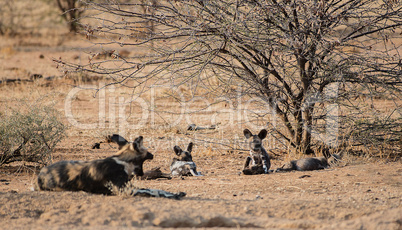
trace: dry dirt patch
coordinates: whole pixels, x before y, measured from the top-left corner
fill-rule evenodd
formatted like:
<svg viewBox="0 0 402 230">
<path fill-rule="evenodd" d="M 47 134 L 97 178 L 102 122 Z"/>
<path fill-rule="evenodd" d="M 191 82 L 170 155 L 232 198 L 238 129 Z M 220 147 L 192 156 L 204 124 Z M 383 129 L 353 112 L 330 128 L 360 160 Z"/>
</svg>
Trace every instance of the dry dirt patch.
<svg viewBox="0 0 402 230">
<path fill-rule="evenodd" d="M 187 197 L 179 201 L 157 198 L 92 195 L 82 192 L 38 192 L 28 190 L 35 177 L 29 174 L 2 176 L 0 199 L 1 209 L 0 217 L 3 229 L 13 229 L 60 228 L 106 228 L 125 227 L 170 228 L 180 227 L 187 228 L 216 228 L 221 227 L 232 228 L 305 229 L 400 229 L 402 225 L 401 189 L 402 167 L 399 162 L 389 163 L 376 162 L 342 167 L 312 172 L 296 172 L 251 176 L 238 175 L 235 169 L 222 170 L 202 177 L 176 178 L 170 180 L 136 181 L 137 186 L 163 189 L 174 192 L 181 191 L 188 193 Z M 208 165 L 199 161 L 200 168 L 208 169 Z M 226 157 L 219 159 L 224 165 Z"/>
</svg>

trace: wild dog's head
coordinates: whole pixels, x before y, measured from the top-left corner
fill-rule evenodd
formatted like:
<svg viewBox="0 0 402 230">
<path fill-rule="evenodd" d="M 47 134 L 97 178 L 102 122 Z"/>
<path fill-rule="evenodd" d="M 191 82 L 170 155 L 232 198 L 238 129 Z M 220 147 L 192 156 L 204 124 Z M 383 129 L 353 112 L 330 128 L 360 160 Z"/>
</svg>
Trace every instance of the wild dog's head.
<svg viewBox="0 0 402 230">
<path fill-rule="evenodd" d="M 119 148 L 119 150 L 123 148 L 127 143 L 129 143 L 126 139 L 121 136 L 117 134 L 112 134 L 114 135 L 108 135 L 106 138 L 106 142 L 109 143 L 113 142 L 114 143 L 118 144 Z"/>
<path fill-rule="evenodd" d="M 174 146 L 174 150 L 175 154 L 180 158 L 174 158 L 170 167 L 172 176 L 200 176 L 201 174 L 197 172 L 196 165 L 193 161 L 192 158 L 191 151 L 192 153 L 193 144 L 194 143 L 190 142 L 187 148 L 187 150 L 183 150 L 178 146 Z"/>
<path fill-rule="evenodd" d="M 267 135 L 267 130 L 263 129 L 260 131 L 258 135 L 253 135 L 250 130 L 246 129 L 243 132 L 245 137 L 248 139 L 250 139 L 249 144 L 250 148 L 252 151 L 253 152 L 260 153 L 262 150 L 262 141 Z"/>
<path fill-rule="evenodd" d="M 188 146 L 186 151 L 183 151 L 178 145 L 174 146 L 174 150 L 175 154 L 180 158 L 177 160 L 184 161 L 193 161 L 192 158 L 191 152 L 193 147 L 193 143 L 191 141 Z"/>
<path fill-rule="evenodd" d="M 152 160 L 154 155 L 150 153 L 143 145 L 143 137 L 139 136 L 131 143 L 127 142 L 124 146 L 121 147 L 119 152 L 116 154 L 119 160 L 124 161 L 130 163 L 134 165 L 134 175 L 141 176 L 145 175 L 144 174 L 143 169 L 143 164 L 145 160 Z"/>
</svg>

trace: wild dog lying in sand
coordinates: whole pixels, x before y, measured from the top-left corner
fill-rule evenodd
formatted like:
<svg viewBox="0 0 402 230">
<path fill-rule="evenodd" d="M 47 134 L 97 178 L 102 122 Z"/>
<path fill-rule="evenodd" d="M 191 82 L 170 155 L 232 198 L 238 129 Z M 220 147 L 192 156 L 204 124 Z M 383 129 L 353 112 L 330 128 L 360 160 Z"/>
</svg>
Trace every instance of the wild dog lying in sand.
<svg viewBox="0 0 402 230">
<path fill-rule="evenodd" d="M 91 193 L 111 195 L 112 193 L 108 184 L 110 183 L 118 188 L 124 188 L 129 180 L 136 176 L 140 176 L 144 175 L 143 168 L 143 164 L 145 160 L 152 160 L 153 156 L 143 145 L 143 137 L 139 136 L 133 143 L 126 142 L 126 144 L 121 146 L 119 151 L 113 156 L 103 159 L 88 161 L 61 161 L 53 164 L 46 167 L 42 168 L 38 176 L 37 185 L 37 189 L 53 191 L 83 191 Z M 158 197 L 163 197 L 179 199 L 185 195 L 185 193 L 173 194 L 161 190 L 143 189 L 133 189 L 130 194 L 134 196 L 138 195 Z"/>
<path fill-rule="evenodd" d="M 191 152 L 193 147 L 193 143 L 191 141 L 188 146 L 186 151 L 184 151 L 178 146 L 174 146 L 174 150 L 175 154 L 180 158 L 173 158 L 170 168 L 172 177 L 173 176 L 200 176 L 202 175 L 198 172 L 197 172 L 195 163 L 193 162 Z"/>
<path fill-rule="evenodd" d="M 337 161 L 341 158 L 338 155 L 334 154 L 332 154 L 329 159 L 328 159 L 324 157 L 313 157 L 296 160 L 294 160 L 284 164 L 283 166 L 277 169 L 276 168 L 276 172 L 283 171 L 290 171 L 294 170 L 301 171 L 306 171 L 319 170 L 324 169 L 329 167 L 330 165 L 327 160 L 333 161 Z"/>
<path fill-rule="evenodd" d="M 246 128 L 243 132 L 245 137 L 248 139 L 252 138 L 249 143 L 250 149 L 250 156 L 247 157 L 243 170 L 244 175 L 265 174 L 269 172 L 270 165 L 270 160 L 269 156 L 267 152 L 262 145 L 262 141 L 267 135 L 267 131 L 264 129 L 261 130 L 258 135 L 254 135 Z"/>
</svg>

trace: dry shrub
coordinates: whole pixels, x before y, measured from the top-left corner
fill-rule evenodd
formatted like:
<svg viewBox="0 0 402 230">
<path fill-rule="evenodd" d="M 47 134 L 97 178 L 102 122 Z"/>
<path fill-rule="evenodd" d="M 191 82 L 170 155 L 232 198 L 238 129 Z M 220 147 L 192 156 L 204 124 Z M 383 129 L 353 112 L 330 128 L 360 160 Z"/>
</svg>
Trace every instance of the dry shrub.
<svg viewBox="0 0 402 230">
<path fill-rule="evenodd" d="M 401 159 L 402 155 L 401 147 L 402 129 L 402 117 L 394 118 L 387 117 L 375 117 L 370 119 L 366 118 L 355 121 L 353 125 L 354 129 L 347 133 L 344 137 L 352 144 L 346 145 L 350 153 L 357 155 L 369 157 L 377 157 L 392 160 L 396 160 Z"/>
<path fill-rule="evenodd" d="M 40 102 L 29 104 L 25 101 L 18 106 L 18 110 L 9 108 L 0 114 L 0 166 L 3 165 L 18 161 L 32 162 L 41 164 L 45 164 L 50 160 L 51 154 L 58 142 L 60 142 L 65 135 L 66 127 L 60 120 L 57 111 L 50 105 L 44 105 Z"/>
</svg>

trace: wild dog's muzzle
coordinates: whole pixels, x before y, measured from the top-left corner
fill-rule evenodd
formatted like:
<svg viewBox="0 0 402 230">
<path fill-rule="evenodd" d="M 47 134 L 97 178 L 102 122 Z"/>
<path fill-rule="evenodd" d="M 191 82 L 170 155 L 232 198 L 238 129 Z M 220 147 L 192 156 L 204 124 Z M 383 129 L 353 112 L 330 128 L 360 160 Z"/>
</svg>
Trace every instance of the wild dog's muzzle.
<svg viewBox="0 0 402 230">
<path fill-rule="evenodd" d="M 143 164 L 145 160 L 152 160 L 154 156 L 150 152 L 146 152 L 148 153 L 145 156 L 145 157 L 138 159 L 137 164 L 135 164 L 135 167 L 133 171 L 134 171 L 134 175 L 138 176 L 142 176 L 144 175 L 143 168 Z"/>
<path fill-rule="evenodd" d="M 154 158 L 153 154 L 152 154 L 149 152 L 148 151 L 144 159 L 147 160 L 152 160 Z"/>
<path fill-rule="evenodd" d="M 255 147 L 251 150 L 255 153 L 261 153 L 262 149 L 261 151 L 261 147 Z"/>
</svg>

